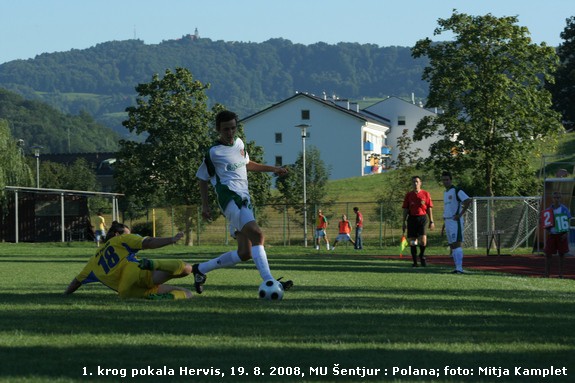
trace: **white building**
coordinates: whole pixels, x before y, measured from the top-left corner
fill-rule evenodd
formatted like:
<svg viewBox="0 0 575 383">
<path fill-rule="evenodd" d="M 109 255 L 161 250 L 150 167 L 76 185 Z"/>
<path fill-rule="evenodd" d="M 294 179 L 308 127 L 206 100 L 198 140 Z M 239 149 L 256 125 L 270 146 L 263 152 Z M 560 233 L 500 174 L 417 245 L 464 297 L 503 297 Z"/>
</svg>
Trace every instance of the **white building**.
<svg viewBox="0 0 575 383">
<path fill-rule="evenodd" d="M 331 170 L 330 180 L 361 176 L 380 172 L 390 151 L 386 146 L 386 136 L 391 122 L 380 116 L 369 116 L 360 112 L 358 106 L 343 100 L 334 101 L 302 93 L 293 96 L 241 120 L 246 137 L 249 141 L 253 140 L 264 149 L 264 163 L 272 165 L 282 165 L 293 164 L 302 151 L 301 129 L 295 126 L 302 124 L 310 125 L 307 129 L 306 148 L 313 146 L 319 150 L 323 161 Z"/>
<path fill-rule="evenodd" d="M 402 135 L 404 129 L 408 129 L 408 134 L 413 140 L 413 134 L 418 122 L 425 116 L 435 116 L 437 113 L 410 102 L 401 99 L 396 97 L 390 97 L 385 100 L 381 101 L 366 108 L 361 111 L 374 117 L 385 116 L 390 122 L 390 130 L 387 135 L 387 143 L 391 150 L 391 157 L 392 161 L 397 159 L 398 154 L 397 145 L 398 140 Z M 430 137 L 420 141 L 415 141 L 412 145 L 412 150 L 421 148 L 420 157 L 425 158 L 429 156 L 429 146 L 433 143 L 437 141 L 437 137 Z"/>
</svg>

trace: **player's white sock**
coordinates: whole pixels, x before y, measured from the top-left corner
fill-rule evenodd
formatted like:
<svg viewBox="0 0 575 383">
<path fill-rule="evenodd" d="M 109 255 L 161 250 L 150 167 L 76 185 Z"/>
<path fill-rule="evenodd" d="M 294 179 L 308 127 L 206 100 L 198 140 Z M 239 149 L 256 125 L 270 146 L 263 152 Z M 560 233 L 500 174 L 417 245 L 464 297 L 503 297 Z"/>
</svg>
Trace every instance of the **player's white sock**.
<svg viewBox="0 0 575 383">
<path fill-rule="evenodd" d="M 461 271 L 463 271 L 462 265 L 463 259 L 463 249 L 460 247 L 457 248 L 453 250 L 453 254 L 455 265 L 456 270 Z"/>
<path fill-rule="evenodd" d="M 208 261 L 202 263 L 198 265 L 199 271 L 204 274 L 216 269 L 228 267 L 232 267 L 241 262 L 241 260 L 236 250 L 233 251 L 227 252 L 219 256 Z"/>
<path fill-rule="evenodd" d="M 265 281 L 270 279 L 274 279 L 271 273 L 268 262 L 266 252 L 263 245 L 252 246 L 252 257 L 261 277 Z"/>
</svg>

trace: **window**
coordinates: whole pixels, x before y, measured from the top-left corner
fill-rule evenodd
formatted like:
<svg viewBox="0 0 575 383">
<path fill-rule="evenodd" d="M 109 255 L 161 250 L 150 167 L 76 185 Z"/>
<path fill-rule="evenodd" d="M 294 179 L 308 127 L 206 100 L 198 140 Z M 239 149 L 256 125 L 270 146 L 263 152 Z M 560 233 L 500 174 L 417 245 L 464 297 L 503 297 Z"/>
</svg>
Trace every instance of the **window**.
<svg viewBox="0 0 575 383">
<path fill-rule="evenodd" d="M 280 144 L 278 143 L 282 143 L 283 137 L 282 138 L 282 133 L 275 133 L 275 143 Z"/>
<path fill-rule="evenodd" d="M 275 166 L 283 166 L 283 160 L 282 156 L 275 156 Z"/>
<path fill-rule="evenodd" d="M 404 116 L 398 116 L 398 124 L 399 126 L 403 126 L 406 125 L 406 117 Z"/>
<path fill-rule="evenodd" d="M 310 118 L 310 111 L 308 110 L 301 110 L 301 119 L 304 120 L 309 120 Z"/>
</svg>

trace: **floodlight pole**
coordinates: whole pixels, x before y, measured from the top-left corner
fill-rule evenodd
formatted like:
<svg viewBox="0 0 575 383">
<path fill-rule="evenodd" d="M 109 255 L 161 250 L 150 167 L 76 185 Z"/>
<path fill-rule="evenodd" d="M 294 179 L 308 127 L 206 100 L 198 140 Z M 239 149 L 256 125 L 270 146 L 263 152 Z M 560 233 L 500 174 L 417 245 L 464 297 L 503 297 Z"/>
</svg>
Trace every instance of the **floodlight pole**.
<svg viewBox="0 0 575 383">
<path fill-rule="evenodd" d="M 39 165 L 40 149 L 42 149 L 44 147 L 37 145 L 33 146 L 32 149 L 34 149 L 34 153 L 36 160 L 36 187 L 39 188 L 40 188 L 40 174 Z"/>
<path fill-rule="evenodd" d="M 307 197 L 306 186 L 307 182 L 306 173 L 306 145 L 307 129 L 311 125 L 303 124 L 295 126 L 301 130 L 302 146 L 302 151 L 303 173 L 303 214 L 304 224 L 303 229 L 304 243 L 304 247 L 308 247 L 307 216 Z"/>
</svg>

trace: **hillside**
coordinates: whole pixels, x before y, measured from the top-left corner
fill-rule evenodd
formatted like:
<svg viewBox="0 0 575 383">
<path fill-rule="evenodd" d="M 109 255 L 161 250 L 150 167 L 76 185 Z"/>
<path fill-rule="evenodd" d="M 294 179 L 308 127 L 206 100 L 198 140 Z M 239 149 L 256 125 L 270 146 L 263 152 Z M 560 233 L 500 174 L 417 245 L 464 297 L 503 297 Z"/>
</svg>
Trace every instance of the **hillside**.
<svg viewBox="0 0 575 383">
<path fill-rule="evenodd" d="M 388 173 L 382 173 L 368 176 L 337 180 L 328 182 L 327 191 L 329 198 L 339 202 L 372 202 L 378 199 L 378 192 L 386 181 Z M 538 174 L 542 175 L 552 176 L 558 168 L 566 168 L 573 174 L 575 163 L 575 132 L 572 131 L 561 136 L 556 146 L 547 146 L 544 150 L 545 162 L 540 156 L 534 157 L 533 161 Z M 417 170 L 414 175 L 420 175 L 423 179 L 423 188 L 427 190 L 434 196 L 441 196 L 444 189 L 439 180 L 435 180 L 430 172 L 424 170 Z M 406 185 L 406 190 L 409 190 L 410 185 Z M 544 172 L 539 171 L 545 166 Z"/>
<path fill-rule="evenodd" d="M 211 84 L 211 89 L 207 92 L 211 103 L 221 103 L 244 117 L 292 95 L 297 91 L 319 94 L 323 92 L 345 98 L 360 99 L 365 97 L 410 96 L 413 92 L 419 100 L 427 95 L 427 83 L 420 79 L 426 60 L 412 58 L 409 47 L 380 47 L 372 44 L 340 43 L 333 45 L 318 43 L 311 45 L 294 44 L 285 39 L 274 39 L 259 43 L 213 41 L 205 38 L 193 39 L 188 35 L 180 39 L 165 41 L 159 44 L 147 45 L 139 40 L 114 41 L 100 44 L 88 49 L 38 55 L 35 59 L 13 61 L 0 65 L 0 86 L 19 93 L 28 98 L 40 99 L 66 113 L 76 114 L 83 110 L 91 114 L 100 122 L 125 135 L 126 131 L 121 125 L 126 107 L 135 104 L 135 87 L 140 83 L 149 82 L 155 73 L 161 74 L 178 66 L 188 68 L 197 80 Z"/>
<path fill-rule="evenodd" d="M 43 153 L 99 152 L 117 151 L 119 136 L 108 128 L 96 122 L 93 117 L 84 112 L 74 116 L 63 113 L 39 101 L 26 100 L 21 96 L 0 88 L 0 119 L 8 120 L 13 138 L 23 140 L 25 152 L 30 152 L 33 145 L 41 145 Z"/>
</svg>

